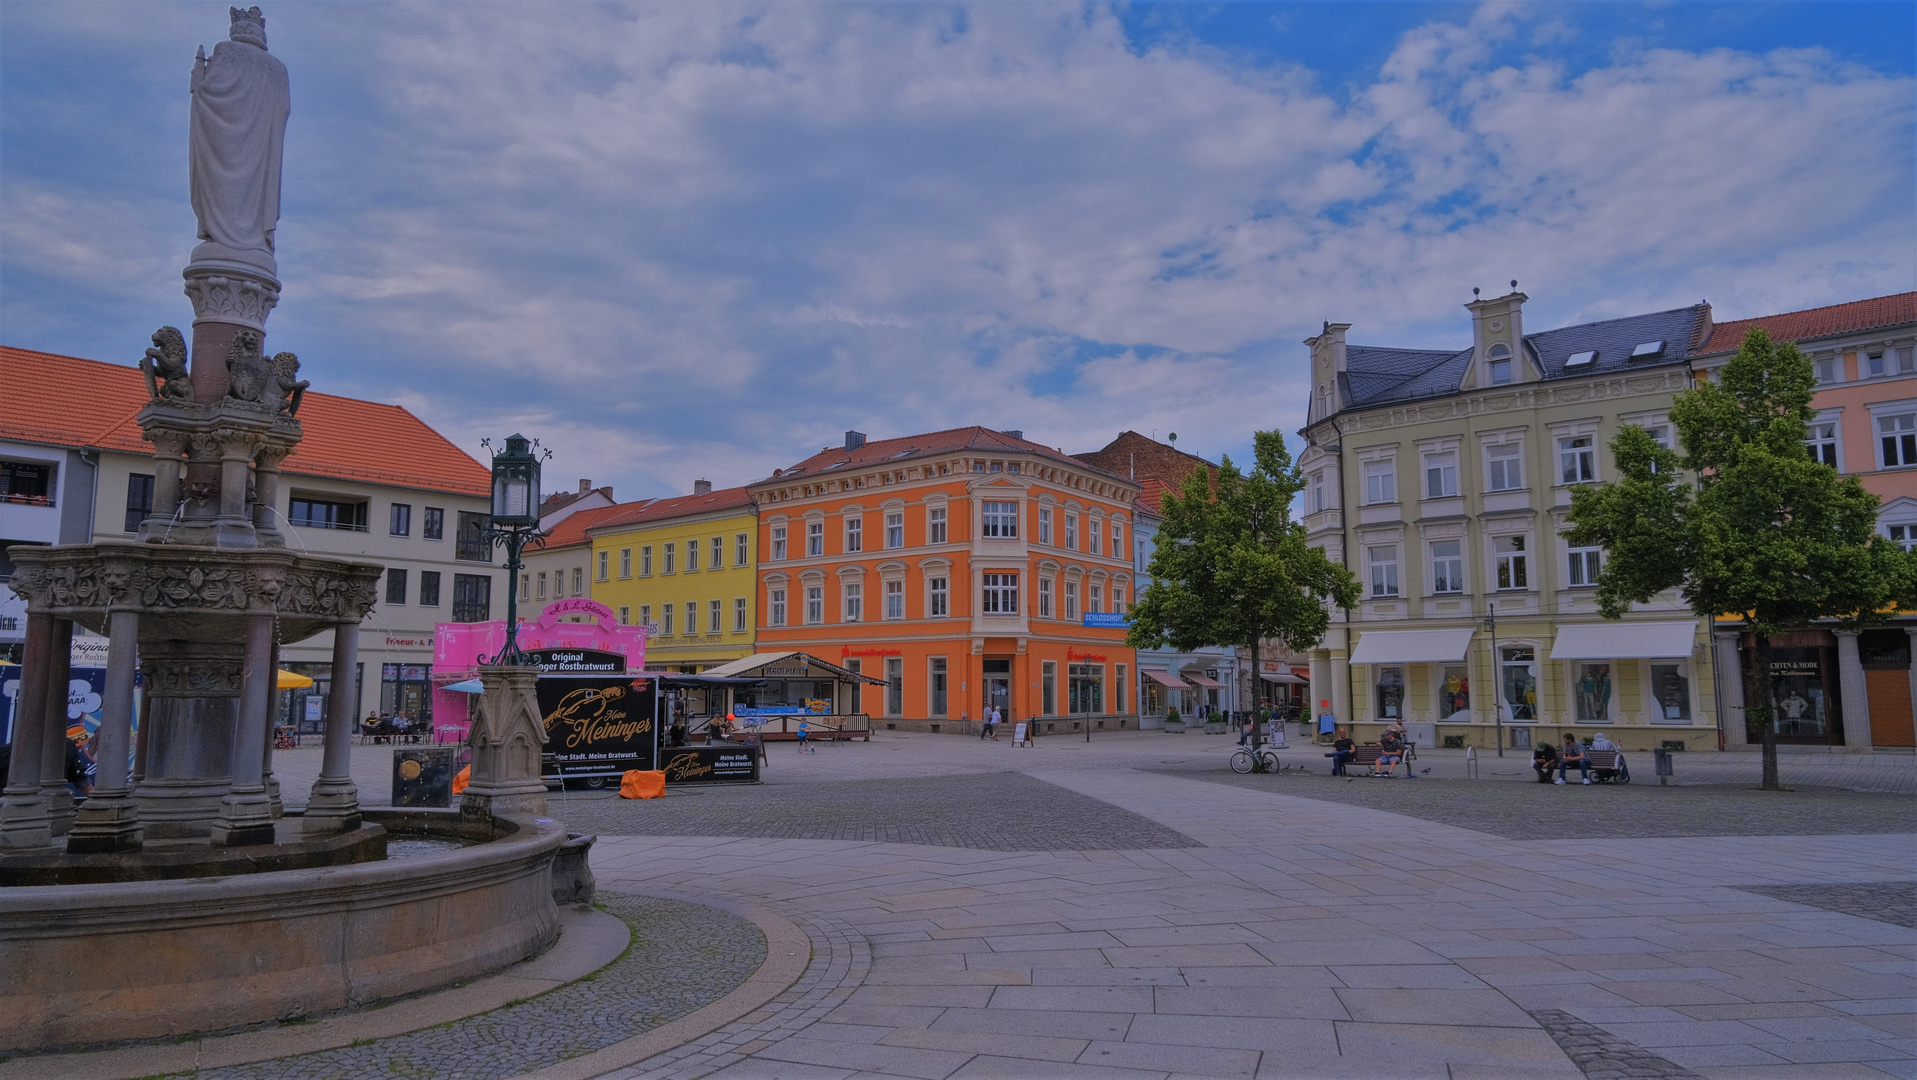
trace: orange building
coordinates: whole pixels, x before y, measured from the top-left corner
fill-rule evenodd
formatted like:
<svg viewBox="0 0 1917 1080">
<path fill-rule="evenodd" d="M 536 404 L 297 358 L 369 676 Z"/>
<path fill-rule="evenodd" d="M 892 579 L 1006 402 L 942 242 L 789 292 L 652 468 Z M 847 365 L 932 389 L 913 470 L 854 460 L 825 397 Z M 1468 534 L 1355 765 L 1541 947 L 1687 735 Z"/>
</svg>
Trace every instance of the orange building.
<svg viewBox="0 0 1917 1080">
<path fill-rule="evenodd" d="M 999 707 L 1007 724 L 1033 720 L 1040 734 L 1136 727 L 1135 704 L 1129 698 L 1137 661 L 1125 642 L 1125 614 L 1133 600 L 1131 545 L 1136 484 L 1012 433 L 969 427 L 873 442 L 849 431 L 843 448 L 829 448 L 748 487 L 759 507 L 758 651 L 800 649 L 880 679 L 853 708 L 894 729 L 972 731 L 987 704 Z"/>
</svg>

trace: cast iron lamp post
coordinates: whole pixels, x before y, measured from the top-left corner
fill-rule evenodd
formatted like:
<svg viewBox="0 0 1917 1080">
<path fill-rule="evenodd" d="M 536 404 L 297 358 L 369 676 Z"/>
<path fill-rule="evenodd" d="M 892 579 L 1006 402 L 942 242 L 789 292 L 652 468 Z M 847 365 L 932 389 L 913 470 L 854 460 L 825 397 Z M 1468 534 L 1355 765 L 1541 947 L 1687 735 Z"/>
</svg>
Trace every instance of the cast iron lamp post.
<svg viewBox="0 0 1917 1080">
<path fill-rule="evenodd" d="M 491 542 L 505 546 L 508 592 L 506 614 L 506 637 L 502 649 L 489 662 L 496 665 L 516 665 L 524 660 L 517 647 L 517 604 L 523 551 L 527 544 L 542 545 L 546 534 L 539 532 L 540 483 L 542 448 L 518 433 L 506 438 L 504 449 L 494 454 L 492 462 Z"/>
<path fill-rule="evenodd" d="M 1496 634 L 1495 604 L 1488 602 L 1486 616 L 1484 625 L 1491 639 L 1491 650 L 1493 685 L 1493 701 L 1494 719 L 1496 723 L 1497 756 L 1501 758 L 1504 754 L 1504 743 L 1502 731 L 1502 705 L 1500 700 L 1501 680 L 1500 676 Z"/>
</svg>

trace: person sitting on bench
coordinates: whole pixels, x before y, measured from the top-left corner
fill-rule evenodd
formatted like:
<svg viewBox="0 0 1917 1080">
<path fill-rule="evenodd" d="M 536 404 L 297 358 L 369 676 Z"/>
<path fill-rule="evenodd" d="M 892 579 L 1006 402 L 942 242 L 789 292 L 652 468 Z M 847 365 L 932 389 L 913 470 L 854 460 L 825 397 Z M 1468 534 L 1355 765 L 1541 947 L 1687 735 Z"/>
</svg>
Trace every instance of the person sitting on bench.
<svg viewBox="0 0 1917 1080">
<path fill-rule="evenodd" d="M 1372 775 L 1387 778 L 1391 777 L 1395 765 L 1402 761 L 1405 747 L 1405 735 L 1401 726 L 1394 724 L 1383 732 L 1380 738 L 1380 754 Z"/>
<path fill-rule="evenodd" d="M 1574 734 L 1566 733 L 1558 767 L 1559 774 L 1555 784 L 1562 785 L 1566 783 L 1566 774 L 1570 766 L 1574 764 L 1579 767 L 1583 784 L 1588 785 L 1592 783 L 1590 776 L 1590 759 Z"/>
<path fill-rule="evenodd" d="M 1534 750 L 1532 766 L 1537 774 L 1537 782 L 1543 784 L 1551 782 L 1551 773 L 1557 766 L 1557 752 L 1550 743 L 1546 742 L 1541 744 Z"/>
<path fill-rule="evenodd" d="M 1345 765 L 1355 757 L 1354 745 L 1347 730 L 1341 727 L 1337 729 L 1332 753 L 1328 755 L 1332 760 L 1331 775 L 1347 775 Z"/>
</svg>

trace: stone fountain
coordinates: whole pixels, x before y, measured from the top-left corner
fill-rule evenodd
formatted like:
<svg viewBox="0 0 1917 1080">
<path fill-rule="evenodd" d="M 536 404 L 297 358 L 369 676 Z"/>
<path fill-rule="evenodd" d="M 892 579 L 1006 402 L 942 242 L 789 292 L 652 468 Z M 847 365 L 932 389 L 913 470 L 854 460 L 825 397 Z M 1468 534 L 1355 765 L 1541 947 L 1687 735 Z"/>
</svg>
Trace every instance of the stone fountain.
<svg viewBox="0 0 1917 1080">
<path fill-rule="evenodd" d="M 470 796 L 460 812 L 363 811 L 349 771 L 355 679 L 333 679 L 321 772 L 301 817 L 283 819 L 268 766 L 279 646 L 332 630 L 334 672 L 355 670 L 359 624 L 376 601 L 380 565 L 293 553 L 274 524 L 280 466 L 302 440 L 298 358 L 264 350 L 266 320 L 281 293 L 273 240 L 279 214 L 281 148 L 289 109 L 287 69 L 269 53 L 260 9 L 232 9 L 230 39 L 194 61 L 190 185 L 201 239 L 183 273 L 194 313 L 191 341 L 171 326 L 156 332 L 141 364 L 151 397 L 136 419 L 154 449 L 155 501 L 135 540 L 15 549 L 11 588 L 26 601 L 28 621 L 8 783 L 0 795 L 0 1016 L 0 1050 L 33 1049 L 214 1030 L 424 990 L 496 969 L 545 948 L 558 933 L 549 866 L 567 836 L 545 813 L 537 750 L 543 734 L 527 671 L 492 671 L 472 736 L 477 751 Z M 77 807 L 64 780 L 67 661 L 75 625 L 109 639 L 95 788 Z M 386 838 L 394 831 L 451 840 L 442 853 L 387 863 Z M 131 720 L 142 682 L 146 705 L 136 748 Z"/>
</svg>

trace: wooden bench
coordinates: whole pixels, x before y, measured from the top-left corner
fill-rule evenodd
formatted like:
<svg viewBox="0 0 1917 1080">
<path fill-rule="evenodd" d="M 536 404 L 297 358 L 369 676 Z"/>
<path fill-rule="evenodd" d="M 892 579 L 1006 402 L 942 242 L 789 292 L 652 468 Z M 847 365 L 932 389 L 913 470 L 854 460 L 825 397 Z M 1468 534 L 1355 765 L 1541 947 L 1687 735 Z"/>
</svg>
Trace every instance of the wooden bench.
<svg viewBox="0 0 1917 1080">
<path fill-rule="evenodd" d="M 1378 744 L 1373 743 L 1353 746 L 1354 757 L 1343 766 L 1348 775 L 1355 769 L 1364 769 L 1364 775 L 1376 775 L 1379 760 L 1383 754 L 1382 747 Z M 1414 760 L 1413 745 L 1407 742 L 1399 763 L 1409 772 L 1409 761 Z"/>
</svg>

